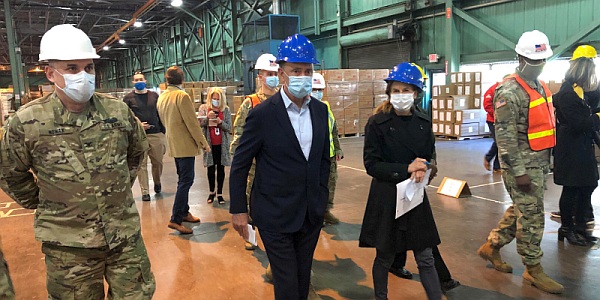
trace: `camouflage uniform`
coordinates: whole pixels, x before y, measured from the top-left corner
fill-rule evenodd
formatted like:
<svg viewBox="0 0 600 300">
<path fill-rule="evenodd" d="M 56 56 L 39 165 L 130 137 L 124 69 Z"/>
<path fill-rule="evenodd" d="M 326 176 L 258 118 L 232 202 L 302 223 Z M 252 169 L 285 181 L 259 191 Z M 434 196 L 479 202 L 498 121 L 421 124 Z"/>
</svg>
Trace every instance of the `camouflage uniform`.
<svg viewBox="0 0 600 300">
<path fill-rule="evenodd" d="M 496 136 L 504 182 L 513 202 L 499 222 L 497 227 L 490 232 L 488 239 L 494 247 L 501 247 L 509 243 L 516 237 L 517 241 L 517 251 L 521 256 L 524 264 L 530 266 L 540 264 L 543 253 L 540 246 L 544 228 L 544 213 L 543 198 L 545 187 L 545 176 L 549 173 L 550 150 L 535 151 L 531 150 L 528 140 L 528 119 L 530 98 L 526 92 L 515 79 L 508 79 L 498 86 L 494 99 Z M 528 193 L 521 191 L 516 184 L 516 177 L 528 174 L 532 183 L 532 190 Z M 529 86 L 534 87 L 541 95 L 546 96 L 539 82 L 528 81 L 524 79 Z"/>
<path fill-rule="evenodd" d="M 7 152 L 7 162 L 3 161 L 1 170 L 6 180 L 7 192 L 18 203 L 26 208 L 35 209 L 35 236 L 42 244 L 42 249 L 46 256 L 48 291 L 49 299 L 104 299 L 103 277 L 109 283 L 109 295 L 116 299 L 150 299 L 156 287 L 141 234 L 140 219 L 132 196 L 131 185 L 135 179 L 138 166 L 149 146 L 143 128 L 126 104 L 106 95 L 95 93 L 87 108 L 82 113 L 72 113 L 66 110 L 57 95 L 54 93 L 22 106 L 6 125 L 2 146 Z"/>
<path fill-rule="evenodd" d="M 331 165 L 328 184 L 329 194 L 327 209 L 328 212 L 333 208 L 335 191 L 338 177 L 337 170 L 337 161 L 336 156 L 343 157 L 343 152 L 340 145 L 337 126 L 337 121 L 335 121 L 332 130 L 332 134 L 334 150 L 335 155 L 331 157 Z"/>
<path fill-rule="evenodd" d="M 14 299 L 15 295 L 7 264 L 4 258 L 3 252 L 0 247 L 0 299 L 5 299 L 7 300 Z"/>
<path fill-rule="evenodd" d="M 246 119 L 250 110 L 253 108 L 252 105 L 251 95 L 248 95 L 242 103 L 235 117 L 234 126 L 233 139 L 231 143 L 230 150 L 230 155 L 233 157 L 238 145 L 243 132 L 243 128 L 246 122 Z M 247 201 L 249 201 L 253 182 L 254 178 L 255 170 L 255 163 L 253 163 L 249 171 L 248 176 L 246 192 Z M 272 95 L 265 95 L 261 89 L 256 93 L 261 103 Z"/>
</svg>

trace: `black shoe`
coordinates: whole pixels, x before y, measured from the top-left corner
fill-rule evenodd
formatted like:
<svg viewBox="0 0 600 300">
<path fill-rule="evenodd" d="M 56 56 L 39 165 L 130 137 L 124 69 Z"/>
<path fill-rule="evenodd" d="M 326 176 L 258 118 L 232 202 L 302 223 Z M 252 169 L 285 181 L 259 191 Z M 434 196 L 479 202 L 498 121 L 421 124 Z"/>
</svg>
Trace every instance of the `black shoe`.
<svg viewBox="0 0 600 300">
<path fill-rule="evenodd" d="M 217 198 L 218 204 L 222 205 L 225 204 L 225 201 L 223 197 L 221 196 L 217 196 Z"/>
<path fill-rule="evenodd" d="M 581 246 L 587 246 L 591 244 L 591 242 L 586 239 L 586 237 L 581 234 L 576 232 L 570 228 L 562 227 L 560 227 L 558 233 L 558 241 L 564 241 L 565 237 L 567 239 L 569 243 L 574 245 Z"/>
<path fill-rule="evenodd" d="M 452 279 L 449 280 L 441 283 L 441 286 L 442 290 L 444 293 L 453 289 L 461 285 L 459 281 Z"/>
<path fill-rule="evenodd" d="M 413 274 L 409 271 L 407 270 L 403 267 L 399 269 L 393 267 L 389 269 L 389 272 L 398 277 L 405 279 L 411 279 L 413 278 Z"/>
<path fill-rule="evenodd" d="M 151 199 L 150 195 L 148 194 L 146 194 L 142 196 L 142 201 L 150 201 Z"/>
<path fill-rule="evenodd" d="M 162 188 L 161 184 L 155 184 L 154 186 L 154 190 L 156 194 L 157 194 L 161 193 L 162 189 Z"/>
</svg>

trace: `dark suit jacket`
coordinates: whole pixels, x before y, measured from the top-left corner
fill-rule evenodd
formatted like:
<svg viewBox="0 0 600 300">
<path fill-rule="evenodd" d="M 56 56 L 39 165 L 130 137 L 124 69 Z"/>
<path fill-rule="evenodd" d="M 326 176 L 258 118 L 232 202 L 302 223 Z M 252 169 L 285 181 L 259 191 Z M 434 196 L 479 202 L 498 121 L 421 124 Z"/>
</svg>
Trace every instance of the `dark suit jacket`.
<svg viewBox="0 0 600 300">
<path fill-rule="evenodd" d="M 253 222 L 258 228 L 274 232 L 289 233 L 299 231 L 307 215 L 312 224 L 322 224 L 328 197 L 328 180 L 330 169 L 328 125 L 328 118 L 326 105 L 313 98 L 309 104 L 313 134 L 312 144 L 308 161 L 304 156 L 290 121 L 280 91 L 250 111 L 244 127 L 244 132 L 234 155 L 229 180 L 231 201 L 230 206 L 230 213 L 234 214 L 247 212 L 246 197 L 245 193 L 248 173 L 254 159 L 256 159 L 255 177 L 251 195 L 251 205 L 250 212 Z"/>
</svg>

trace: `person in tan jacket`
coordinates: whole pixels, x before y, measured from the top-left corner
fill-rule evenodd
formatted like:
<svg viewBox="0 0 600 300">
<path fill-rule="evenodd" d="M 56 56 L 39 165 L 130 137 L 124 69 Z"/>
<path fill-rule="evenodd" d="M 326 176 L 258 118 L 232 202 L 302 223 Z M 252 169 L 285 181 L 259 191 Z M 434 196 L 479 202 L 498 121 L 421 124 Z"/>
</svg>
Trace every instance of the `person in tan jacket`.
<svg viewBox="0 0 600 300">
<path fill-rule="evenodd" d="M 166 91 L 160 95 L 157 105 L 159 116 L 166 129 L 166 137 L 169 156 L 174 157 L 178 176 L 178 184 L 172 211 L 172 215 L 168 227 L 176 230 L 183 234 L 190 234 L 194 231 L 190 228 L 183 226 L 182 222 L 197 223 L 201 220 L 190 213 L 188 203 L 189 191 L 194 181 L 195 156 L 200 155 L 202 149 L 209 153 L 211 149 L 203 134 L 195 113 L 193 103 L 190 97 L 181 87 L 184 77 L 183 71 L 175 65 L 166 70 L 165 79 L 168 86 Z"/>
</svg>

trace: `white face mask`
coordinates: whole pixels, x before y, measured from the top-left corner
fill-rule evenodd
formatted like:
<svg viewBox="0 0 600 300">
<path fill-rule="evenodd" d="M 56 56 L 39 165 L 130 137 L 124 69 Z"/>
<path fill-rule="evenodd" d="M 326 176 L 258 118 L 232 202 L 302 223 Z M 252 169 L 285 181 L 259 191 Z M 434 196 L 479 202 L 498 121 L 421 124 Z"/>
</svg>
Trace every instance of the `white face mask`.
<svg viewBox="0 0 600 300">
<path fill-rule="evenodd" d="M 62 88 L 55 84 L 56 87 L 64 92 L 66 96 L 67 96 L 74 101 L 79 103 L 83 103 L 88 102 L 94 93 L 95 89 L 95 75 L 82 71 L 76 74 L 62 74 L 55 69 L 55 72 L 61 75 L 64 79 L 66 87 Z"/>
<path fill-rule="evenodd" d="M 410 110 L 410 109 L 414 103 L 414 97 L 413 93 L 409 93 L 411 94 L 391 94 L 390 102 L 394 108 L 395 110 L 402 111 L 406 111 Z"/>
<path fill-rule="evenodd" d="M 220 101 L 218 100 L 214 100 L 214 99 L 210 102 L 212 102 L 213 107 L 219 107 Z"/>
</svg>

